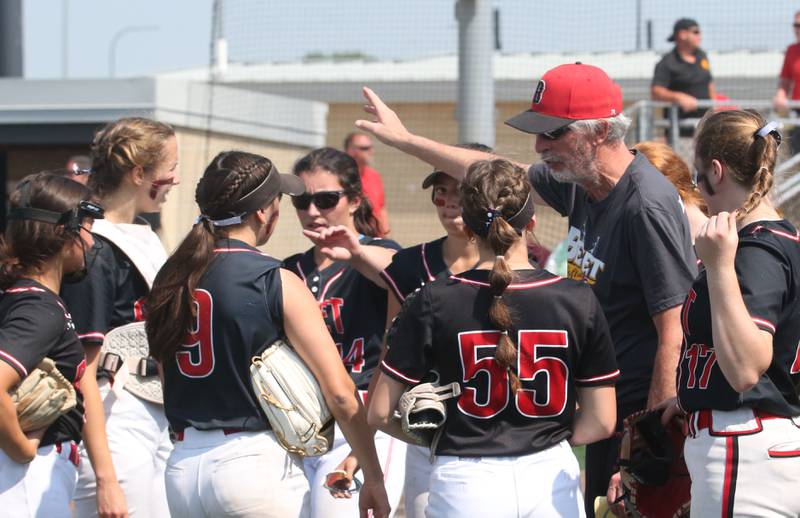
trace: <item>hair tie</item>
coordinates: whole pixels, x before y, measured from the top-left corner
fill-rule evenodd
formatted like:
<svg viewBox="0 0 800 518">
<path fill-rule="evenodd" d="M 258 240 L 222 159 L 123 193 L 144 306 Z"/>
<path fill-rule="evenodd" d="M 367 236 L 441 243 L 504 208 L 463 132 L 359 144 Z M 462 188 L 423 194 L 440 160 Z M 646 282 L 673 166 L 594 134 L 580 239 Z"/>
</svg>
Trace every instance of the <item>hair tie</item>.
<svg viewBox="0 0 800 518">
<path fill-rule="evenodd" d="M 755 137 L 765 138 L 769 135 L 772 135 L 775 139 L 778 147 L 780 146 L 782 138 L 780 134 L 777 129 L 779 126 L 778 122 L 774 121 L 770 121 L 763 126 L 755 133 Z"/>
<path fill-rule="evenodd" d="M 208 215 L 201 214 L 195 219 L 194 223 L 195 225 L 202 222 L 202 221 L 206 221 L 215 227 L 223 227 L 241 224 L 243 215 L 238 215 L 231 217 L 217 220 L 211 219 Z"/>
<path fill-rule="evenodd" d="M 500 210 L 495 208 L 492 208 L 487 211 L 486 215 L 485 226 L 488 230 L 495 218 L 503 216 Z"/>
</svg>

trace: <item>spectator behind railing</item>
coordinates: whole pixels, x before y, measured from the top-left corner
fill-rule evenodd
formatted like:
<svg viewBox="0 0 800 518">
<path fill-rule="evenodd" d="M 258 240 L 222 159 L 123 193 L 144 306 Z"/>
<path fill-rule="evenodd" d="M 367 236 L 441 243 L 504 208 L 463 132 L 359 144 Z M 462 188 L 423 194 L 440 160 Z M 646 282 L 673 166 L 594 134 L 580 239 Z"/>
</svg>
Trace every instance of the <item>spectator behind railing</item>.
<svg viewBox="0 0 800 518">
<path fill-rule="evenodd" d="M 651 99 L 676 103 L 680 108 L 678 115 L 680 119 L 701 117 L 707 109 L 698 109 L 697 101 L 717 98 L 708 58 L 704 51 L 700 48 L 701 36 L 699 25 L 695 20 L 683 18 L 676 21 L 673 32 L 667 40 L 676 44 L 673 50 L 663 56 L 655 68 L 651 88 Z M 694 131 L 694 127 L 679 127 L 679 140 L 669 142 L 681 156 L 691 156 L 691 138 Z M 668 135 L 675 135 L 671 131 Z"/>
</svg>

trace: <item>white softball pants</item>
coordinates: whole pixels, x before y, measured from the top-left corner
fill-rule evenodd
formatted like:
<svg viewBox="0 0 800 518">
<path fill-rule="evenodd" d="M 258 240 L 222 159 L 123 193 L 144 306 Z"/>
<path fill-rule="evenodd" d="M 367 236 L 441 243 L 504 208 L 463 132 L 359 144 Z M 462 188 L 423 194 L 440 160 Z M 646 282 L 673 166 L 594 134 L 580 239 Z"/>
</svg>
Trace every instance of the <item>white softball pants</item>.
<svg viewBox="0 0 800 518">
<path fill-rule="evenodd" d="M 483 518 L 487 517 L 498 518 L 565 518 L 585 516 L 583 498 L 580 488 L 580 472 L 578 462 L 567 442 L 563 441 L 557 445 L 543 451 L 519 457 L 471 457 L 437 456 L 433 466 L 426 518 Z"/>
<path fill-rule="evenodd" d="M 335 431 L 334 446 L 327 454 L 317 457 L 306 457 L 303 462 L 304 469 L 311 491 L 310 517 L 315 518 L 350 518 L 359 516 L 358 496 L 354 495 L 349 499 L 335 499 L 323 486 L 327 474 L 335 470 L 339 463 L 350 453 L 351 448 L 337 424 Z M 374 441 L 378 456 L 384 475 L 384 480 L 389 502 L 392 508 L 392 517 L 399 504 L 403 490 L 405 466 L 406 444 L 382 432 L 378 431 L 375 435 Z M 361 472 L 356 476 L 361 478 Z"/>
<path fill-rule="evenodd" d="M 425 512 L 428 502 L 430 479 L 433 467 L 430 458 L 430 448 L 408 444 L 406 450 L 404 501 L 406 518 L 425 518 Z"/>
<path fill-rule="evenodd" d="M 294 518 L 307 516 L 309 488 L 298 457 L 287 452 L 277 442 L 272 432 L 240 432 L 227 435 L 221 430 L 203 431 L 187 428 L 169 456 L 165 476 L 169 510 L 173 518 L 224 517 L 273 518 Z"/>
<path fill-rule="evenodd" d="M 711 427 L 698 428 L 698 413 L 689 414 L 687 421 L 689 433 L 684 446 L 685 459 L 692 480 L 691 499 L 691 517 L 759 517 L 800 516 L 800 418 L 764 419 L 757 417 L 751 409 L 744 408 L 733 411 L 711 411 Z"/>
<path fill-rule="evenodd" d="M 36 457 L 29 464 L 18 464 L 11 459 L 0 449 L 0 513 L 4 516 L 24 518 L 38 518 L 67 517 L 71 516 L 70 503 L 74 493 L 78 475 L 77 469 L 74 463 L 77 459 L 77 450 L 71 452 L 71 443 L 62 443 L 62 447 L 58 448 L 54 445 L 38 448 Z"/>
<path fill-rule="evenodd" d="M 168 433 L 168 424 L 162 406 L 142 400 L 125 390 L 111 391 L 108 381 L 101 380 L 100 393 L 104 400 L 107 437 L 116 475 L 125 495 L 130 518 L 156 518 L 169 516 L 164 485 L 164 470 L 166 459 L 172 448 Z M 76 518 L 93 518 L 97 516 L 96 479 L 85 448 L 82 444 L 78 486 L 75 495 Z"/>
</svg>

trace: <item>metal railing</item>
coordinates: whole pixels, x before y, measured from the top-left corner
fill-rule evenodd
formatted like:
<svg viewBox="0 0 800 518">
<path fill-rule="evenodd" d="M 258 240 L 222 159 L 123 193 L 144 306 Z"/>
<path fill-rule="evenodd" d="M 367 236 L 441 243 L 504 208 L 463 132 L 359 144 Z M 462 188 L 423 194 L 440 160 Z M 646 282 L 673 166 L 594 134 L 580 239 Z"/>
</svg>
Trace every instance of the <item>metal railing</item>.
<svg viewBox="0 0 800 518">
<path fill-rule="evenodd" d="M 680 137 L 680 130 L 687 128 L 694 130 L 699 122 L 700 118 L 679 118 L 680 108 L 677 104 L 662 101 L 642 100 L 636 102 L 624 109 L 623 113 L 633 120 L 634 130 L 628 134 L 629 138 L 635 138 L 637 142 L 652 140 L 663 135 L 674 145 Z M 790 116 L 782 116 L 775 111 L 771 100 L 697 100 L 697 109 L 734 106 L 739 109 L 749 108 L 759 110 L 767 119 L 777 121 L 783 128 L 790 126 L 800 126 L 800 101 L 786 101 Z M 776 195 L 774 201 L 779 206 L 800 193 L 800 174 L 791 174 L 800 164 L 800 153 L 790 155 L 780 161 L 775 170 Z M 784 142 L 788 145 L 790 136 L 784 131 Z"/>
</svg>

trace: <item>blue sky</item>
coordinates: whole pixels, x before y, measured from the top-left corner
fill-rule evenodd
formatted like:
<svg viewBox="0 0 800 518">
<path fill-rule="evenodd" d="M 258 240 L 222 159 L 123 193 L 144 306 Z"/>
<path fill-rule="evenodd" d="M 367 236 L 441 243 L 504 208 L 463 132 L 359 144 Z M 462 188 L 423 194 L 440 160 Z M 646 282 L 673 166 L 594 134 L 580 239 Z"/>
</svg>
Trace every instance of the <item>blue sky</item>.
<svg viewBox="0 0 800 518">
<path fill-rule="evenodd" d="M 296 59 L 312 51 L 331 52 L 360 51 L 382 59 L 405 59 L 456 52 L 457 44 L 457 24 L 454 17 L 454 0 L 224 0 L 224 30 L 229 40 L 231 61 L 284 61 Z M 135 76 L 208 64 L 212 0 L 67 0 L 68 77 L 109 77 L 109 52 L 114 35 L 128 27 L 149 27 L 153 30 L 129 33 L 119 39 L 115 52 L 116 76 Z M 560 0 L 556 3 L 537 0 L 494 0 L 493 5 L 501 10 L 501 35 L 504 52 L 542 52 L 588 50 L 633 50 L 636 39 L 636 0 Z M 702 29 L 706 49 L 782 49 L 792 41 L 791 18 L 800 3 L 788 0 L 641 0 L 643 20 L 653 20 L 654 48 L 665 51 L 670 45 L 665 41 L 674 20 L 682 16 L 696 17 Z M 24 19 L 25 75 L 32 78 L 62 77 L 63 22 L 63 0 L 23 0 Z"/>
</svg>

